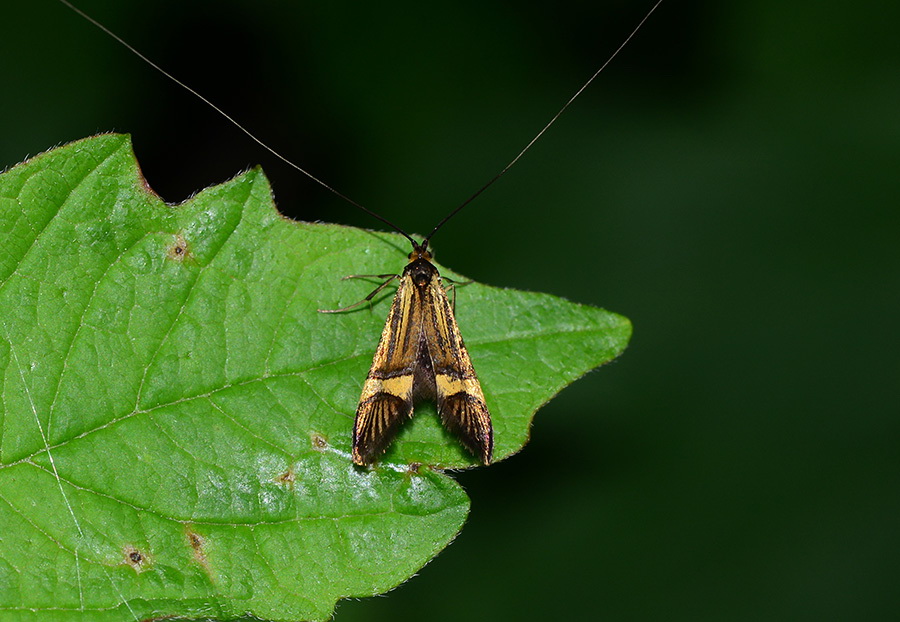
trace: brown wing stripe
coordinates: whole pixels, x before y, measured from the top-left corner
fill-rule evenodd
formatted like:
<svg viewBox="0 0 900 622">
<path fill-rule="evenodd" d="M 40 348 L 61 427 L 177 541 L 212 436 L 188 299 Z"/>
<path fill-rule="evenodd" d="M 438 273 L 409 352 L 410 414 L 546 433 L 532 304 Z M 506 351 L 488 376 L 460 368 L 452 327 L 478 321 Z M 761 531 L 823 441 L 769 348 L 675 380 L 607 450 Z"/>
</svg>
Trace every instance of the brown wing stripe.
<svg viewBox="0 0 900 622">
<path fill-rule="evenodd" d="M 411 414 L 412 403 L 386 392 L 379 392 L 363 402 L 359 405 L 354 427 L 352 460 L 356 463 L 361 465 L 368 464 L 384 451 L 393 439 L 401 423 Z"/>
<path fill-rule="evenodd" d="M 382 380 L 411 375 L 414 373 L 415 368 L 412 364 L 403 368 L 384 370 L 372 368 L 367 377 Z"/>
<path fill-rule="evenodd" d="M 445 397 L 440 401 L 439 410 L 442 421 L 448 430 L 458 435 L 462 443 L 485 464 L 489 464 L 492 458 L 493 440 L 492 428 L 487 408 L 484 402 L 478 398 L 466 392 L 459 392 Z"/>
</svg>

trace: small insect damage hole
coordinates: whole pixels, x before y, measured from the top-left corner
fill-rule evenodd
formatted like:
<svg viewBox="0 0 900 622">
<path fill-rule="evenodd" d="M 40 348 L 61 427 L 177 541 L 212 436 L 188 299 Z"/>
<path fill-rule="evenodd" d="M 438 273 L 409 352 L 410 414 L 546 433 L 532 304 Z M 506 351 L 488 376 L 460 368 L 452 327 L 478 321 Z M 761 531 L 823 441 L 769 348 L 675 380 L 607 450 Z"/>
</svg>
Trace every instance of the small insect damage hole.
<svg viewBox="0 0 900 622">
<path fill-rule="evenodd" d="M 327 437 L 321 434 L 316 432 L 311 435 L 311 442 L 314 449 L 318 451 L 324 451 L 328 446 L 328 442 Z"/>
<path fill-rule="evenodd" d="M 183 262 L 192 257 L 189 244 L 182 234 L 179 233 L 174 236 L 174 240 L 167 248 L 167 257 L 171 260 Z"/>
<path fill-rule="evenodd" d="M 135 572 L 140 573 L 147 569 L 151 563 L 148 555 L 131 545 L 126 545 L 123 549 L 123 559 L 124 563 L 132 568 Z"/>
</svg>

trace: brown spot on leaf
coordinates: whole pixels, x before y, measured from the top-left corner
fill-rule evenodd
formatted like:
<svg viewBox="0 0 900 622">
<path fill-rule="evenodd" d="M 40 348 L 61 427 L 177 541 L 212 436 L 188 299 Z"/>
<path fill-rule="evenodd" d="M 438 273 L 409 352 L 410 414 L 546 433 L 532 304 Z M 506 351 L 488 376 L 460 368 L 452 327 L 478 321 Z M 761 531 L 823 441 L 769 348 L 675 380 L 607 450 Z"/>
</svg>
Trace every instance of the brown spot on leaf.
<svg viewBox="0 0 900 622">
<path fill-rule="evenodd" d="M 412 462 L 407 465 L 407 472 L 414 475 L 418 474 L 423 464 L 419 462 Z"/>
<path fill-rule="evenodd" d="M 290 468 L 276 477 L 275 481 L 280 484 L 285 485 L 292 489 L 296 480 L 296 475 L 292 465 Z"/>
<path fill-rule="evenodd" d="M 185 532 L 189 545 L 192 551 L 193 558 L 204 570 L 211 579 L 213 579 L 212 572 L 205 548 L 206 544 L 205 538 L 194 530 L 190 525 L 185 525 Z"/>
<path fill-rule="evenodd" d="M 327 438 L 323 435 L 319 433 L 313 433 L 311 436 L 311 440 L 313 448 L 319 451 L 325 450 L 328 446 L 328 442 Z"/>
<path fill-rule="evenodd" d="M 123 548 L 123 558 L 124 562 L 138 573 L 142 572 L 148 568 L 150 564 L 150 561 L 147 555 L 140 550 L 131 545 L 128 545 Z"/>
<path fill-rule="evenodd" d="M 198 534 L 192 531 L 188 531 L 188 536 L 190 543 L 191 547 L 196 554 L 202 555 L 202 549 L 204 542 L 202 537 Z"/>
<path fill-rule="evenodd" d="M 173 242 L 167 247 L 167 257 L 172 260 L 182 262 L 192 257 L 189 244 L 185 238 L 180 233 L 175 235 Z"/>
</svg>

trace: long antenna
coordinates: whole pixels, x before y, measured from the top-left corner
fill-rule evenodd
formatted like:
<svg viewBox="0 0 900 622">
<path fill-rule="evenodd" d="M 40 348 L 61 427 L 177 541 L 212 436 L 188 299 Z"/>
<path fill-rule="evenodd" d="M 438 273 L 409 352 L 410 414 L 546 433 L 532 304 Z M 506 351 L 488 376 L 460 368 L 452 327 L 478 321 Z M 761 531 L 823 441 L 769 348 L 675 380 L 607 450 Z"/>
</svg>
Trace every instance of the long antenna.
<svg viewBox="0 0 900 622">
<path fill-rule="evenodd" d="M 543 135 L 581 94 L 606 68 L 637 33 L 660 5 L 663 0 L 658 0 L 626 38 L 601 66 L 575 93 L 550 120 L 502 170 L 440 221 L 434 228 L 429 235 L 423 239 L 422 246 L 427 247 L 429 241 L 442 226 L 466 206 L 502 177 Z"/>
<path fill-rule="evenodd" d="M 271 147 L 210 100 L 165 70 L 97 20 L 90 16 L 67 0 L 58 0 L 64 5 L 106 34 L 164 76 L 197 98 L 210 107 L 238 129 L 263 148 L 280 160 L 342 199 L 389 226 L 404 236 L 415 246 L 415 240 L 402 229 L 390 221 L 343 194 L 308 171 L 298 165 Z"/>
<path fill-rule="evenodd" d="M 505 174 L 543 135 L 581 94 L 605 69 L 638 32 L 663 1 L 658 0 L 625 39 L 600 67 L 575 93 L 546 124 L 504 168 L 439 222 L 430 233 L 419 244 L 405 231 L 387 219 L 348 197 L 278 152 L 263 141 L 218 106 L 201 94 L 162 68 L 101 23 L 77 7 L 67 0 L 58 0 L 64 5 L 95 26 L 164 76 L 206 104 L 269 153 L 342 199 L 392 228 L 408 239 L 415 247 L 420 246 L 427 249 L 428 243 L 441 227 Z"/>
</svg>

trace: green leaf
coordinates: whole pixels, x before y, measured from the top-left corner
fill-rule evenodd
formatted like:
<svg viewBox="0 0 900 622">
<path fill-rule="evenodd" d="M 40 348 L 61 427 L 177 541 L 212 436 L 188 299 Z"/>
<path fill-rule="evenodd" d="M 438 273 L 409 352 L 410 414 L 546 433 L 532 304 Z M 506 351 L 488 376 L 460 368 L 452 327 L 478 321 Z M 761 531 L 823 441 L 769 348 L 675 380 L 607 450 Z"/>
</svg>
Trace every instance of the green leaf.
<svg viewBox="0 0 900 622">
<path fill-rule="evenodd" d="M 291 222 L 276 213 L 265 177 L 256 170 L 201 193 L 178 208 L 164 205 L 142 181 L 127 136 L 105 135 L 64 146 L 7 171 L 0 180 L 0 543 L 0 620 L 127 620 L 176 615 L 230 618 L 245 612 L 273 620 L 326 619 L 340 597 L 380 594 L 407 579 L 453 539 L 468 514 L 468 500 L 461 488 L 438 468 L 464 468 L 475 463 L 440 426 L 432 408 L 423 408 L 376 467 L 360 470 L 348 460 L 353 413 L 390 301 L 389 293 L 370 308 L 337 315 L 316 313 L 360 300 L 372 289 L 371 283 L 340 280 L 341 275 L 401 270 L 408 248 L 401 237 L 332 225 Z M 623 351 L 631 331 L 626 318 L 545 295 L 471 285 L 460 289 L 457 315 L 494 419 L 497 460 L 517 452 L 526 441 L 533 412 L 566 384 Z"/>
</svg>

